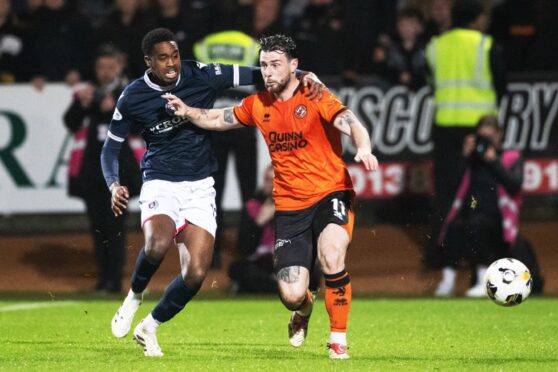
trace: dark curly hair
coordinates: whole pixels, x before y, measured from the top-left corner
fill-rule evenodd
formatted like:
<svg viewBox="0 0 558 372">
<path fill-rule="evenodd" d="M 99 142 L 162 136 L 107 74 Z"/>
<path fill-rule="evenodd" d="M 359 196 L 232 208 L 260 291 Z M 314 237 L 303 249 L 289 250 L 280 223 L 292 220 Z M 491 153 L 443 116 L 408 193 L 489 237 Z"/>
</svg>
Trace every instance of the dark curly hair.
<svg viewBox="0 0 558 372">
<path fill-rule="evenodd" d="M 290 59 L 297 58 L 298 56 L 297 48 L 296 44 L 292 38 L 281 34 L 275 34 L 277 35 L 268 36 L 260 38 L 259 42 L 260 46 L 260 52 L 278 52 L 283 53 Z"/>
<path fill-rule="evenodd" d="M 169 30 L 165 28 L 157 28 L 148 32 L 142 39 L 141 48 L 144 55 L 149 56 L 151 53 L 155 44 L 162 42 L 167 42 L 172 41 L 176 42 L 176 38 L 174 34 Z"/>
</svg>

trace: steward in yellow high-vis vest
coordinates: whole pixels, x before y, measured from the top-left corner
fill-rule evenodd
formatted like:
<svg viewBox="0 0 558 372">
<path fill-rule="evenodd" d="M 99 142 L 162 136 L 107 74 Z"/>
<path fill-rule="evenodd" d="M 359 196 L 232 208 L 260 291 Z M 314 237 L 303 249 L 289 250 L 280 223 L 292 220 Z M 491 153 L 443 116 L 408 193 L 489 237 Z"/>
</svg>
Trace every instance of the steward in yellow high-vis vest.
<svg viewBox="0 0 558 372">
<path fill-rule="evenodd" d="M 250 36 L 240 31 L 233 30 L 212 33 L 195 43 L 194 48 L 194 55 L 196 60 L 205 63 L 210 63 L 215 62 L 225 64 L 236 64 L 244 66 L 251 66 L 258 65 L 259 51 L 259 47 L 257 41 Z"/>
<path fill-rule="evenodd" d="M 473 133 L 480 118 L 485 115 L 495 115 L 500 100 L 506 89 L 505 68 L 501 50 L 495 46 L 491 37 L 485 34 L 487 19 L 481 0 L 455 0 L 452 9 L 452 29 L 432 39 L 427 46 L 426 55 L 434 97 L 435 111 L 432 129 L 433 151 L 432 155 L 434 179 L 434 196 L 431 232 L 433 244 L 428 248 L 426 260 L 430 265 L 435 266 L 437 261 L 435 244 L 443 220 L 449 210 L 461 178 L 465 160 L 462 155 L 463 143 L 466 136 Z"/>
<path fill-rule="evenodd" d="M 470 29 L 455 28 L 448 31 L 438 37 L 434 37 L 427 47 L 427 60 L 432 72 L 435 104 L 436 104 L 435 123 L 441 126 L 475 126 L 481 116 L 489 114 L 496 114 L 497 99 L 490 67 L 489 52 L 492 45 L 492 38 L 478 31 Z"/>
</svg>

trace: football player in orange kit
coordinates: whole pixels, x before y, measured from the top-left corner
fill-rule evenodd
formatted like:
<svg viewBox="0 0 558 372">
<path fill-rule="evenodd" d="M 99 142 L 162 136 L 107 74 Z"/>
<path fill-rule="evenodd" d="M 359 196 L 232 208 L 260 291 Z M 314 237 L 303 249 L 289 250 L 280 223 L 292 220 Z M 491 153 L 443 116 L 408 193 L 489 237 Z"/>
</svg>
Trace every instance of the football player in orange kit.
<svg viewBox="0 0 558 372">
<path fill-rule="evenodd" d="M 341 132 L 351 137 L 357 150 L 355 160 L 362 163 L 367 170 L 376 170 L 378 166 L 377 158 L 371 153 L 370 135 L 358 119 L 331 93 L 325 92 L 320 100 L 311 100 L 304 96 L 304 89 L 295 76 L 298 63 L 295 42 L 282 34 L 261 38 L 260 65 L 266 90 L 245 98 L 239 107 L 218 109 L 200 109 L 187 106 L 177 96 L 164 95 L 176 110 L 175 115 L 185 117 L 200 128 L 219 131 L 256 125 L 265 137 L 275 174 L 273 195 L 276 207 L 276 237 L 274 263 L 281 299 L 285 306 L 293 312 L 288 327 L 290 343 L 297 348 L 305 341 L 314 298 L 308 289 L 310 271 L 317 256 L 325 277 L 325 305 L 330 318 L 329 357 L 335 359 L 348 359 L 346 332 L 348 315 L 352 296 L 350 277 L 345 267 L 345 255 L 351 239 L 354 219 L 353 208 L 354 191 L 350 177 L 342 157 Z"/>
</svg>

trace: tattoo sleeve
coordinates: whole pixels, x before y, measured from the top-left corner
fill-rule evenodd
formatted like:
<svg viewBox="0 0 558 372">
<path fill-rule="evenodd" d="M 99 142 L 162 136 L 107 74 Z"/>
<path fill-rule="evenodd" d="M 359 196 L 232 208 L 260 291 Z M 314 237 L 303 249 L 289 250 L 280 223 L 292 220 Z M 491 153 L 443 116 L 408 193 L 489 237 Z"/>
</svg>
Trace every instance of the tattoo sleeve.
<svg viewBox="0 0 558 372">
<path fill-rule="evenodd" d="M 345 112 L 341 113 L 339 117 L 341 121 L 342 125 L 352 125 L 354 122 L 354 118 L 352 112 L 351 112 L 347 110 Z"/>
<path fill-rule="evenodd" d="M 228 124 L 233 124 L 234 122 L 234 118 L 232 109 L 225 109 L 223 113 L 224 117 L 224 122 Z"/>
<path fill-rule="evenodd" d="M 300 267 L 296 266 L 291 266 L 281 269 L 277 274 L 277 279 L 284 282 L 289 283 L 293 283 L 297 282 L 300 278 Z"/>
</svg>

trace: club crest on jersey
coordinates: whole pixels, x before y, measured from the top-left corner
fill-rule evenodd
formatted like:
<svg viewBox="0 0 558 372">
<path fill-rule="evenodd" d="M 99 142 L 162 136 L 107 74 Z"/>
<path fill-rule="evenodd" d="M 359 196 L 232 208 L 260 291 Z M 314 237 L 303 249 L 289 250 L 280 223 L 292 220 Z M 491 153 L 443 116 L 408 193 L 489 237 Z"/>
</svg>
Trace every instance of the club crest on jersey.
<svg viewBox="0 0 558 372">
<path fill-rule="evenodd" d="M 156 209 L 158 206 L 159 205 L 157 200 L 155 200 L 153 201 L 148 204 L 148 208 L 151 209 Z"/>
<path fill-rule="evenodd" d="M 295 108 L 294 113 L 295 117 L 302 119 L 306 116 L 307 112 L 307 110 L 306 106 L 301 104 L 302 105 L 299 105 Z"/>
<path fill-rule="evenodd" d="M 122 116 L 118 109 L 119 108 L 115 108 L 115 110 L 113 114 L 113 120 L 118 121 L 122 119 Z"/>
</svg>

